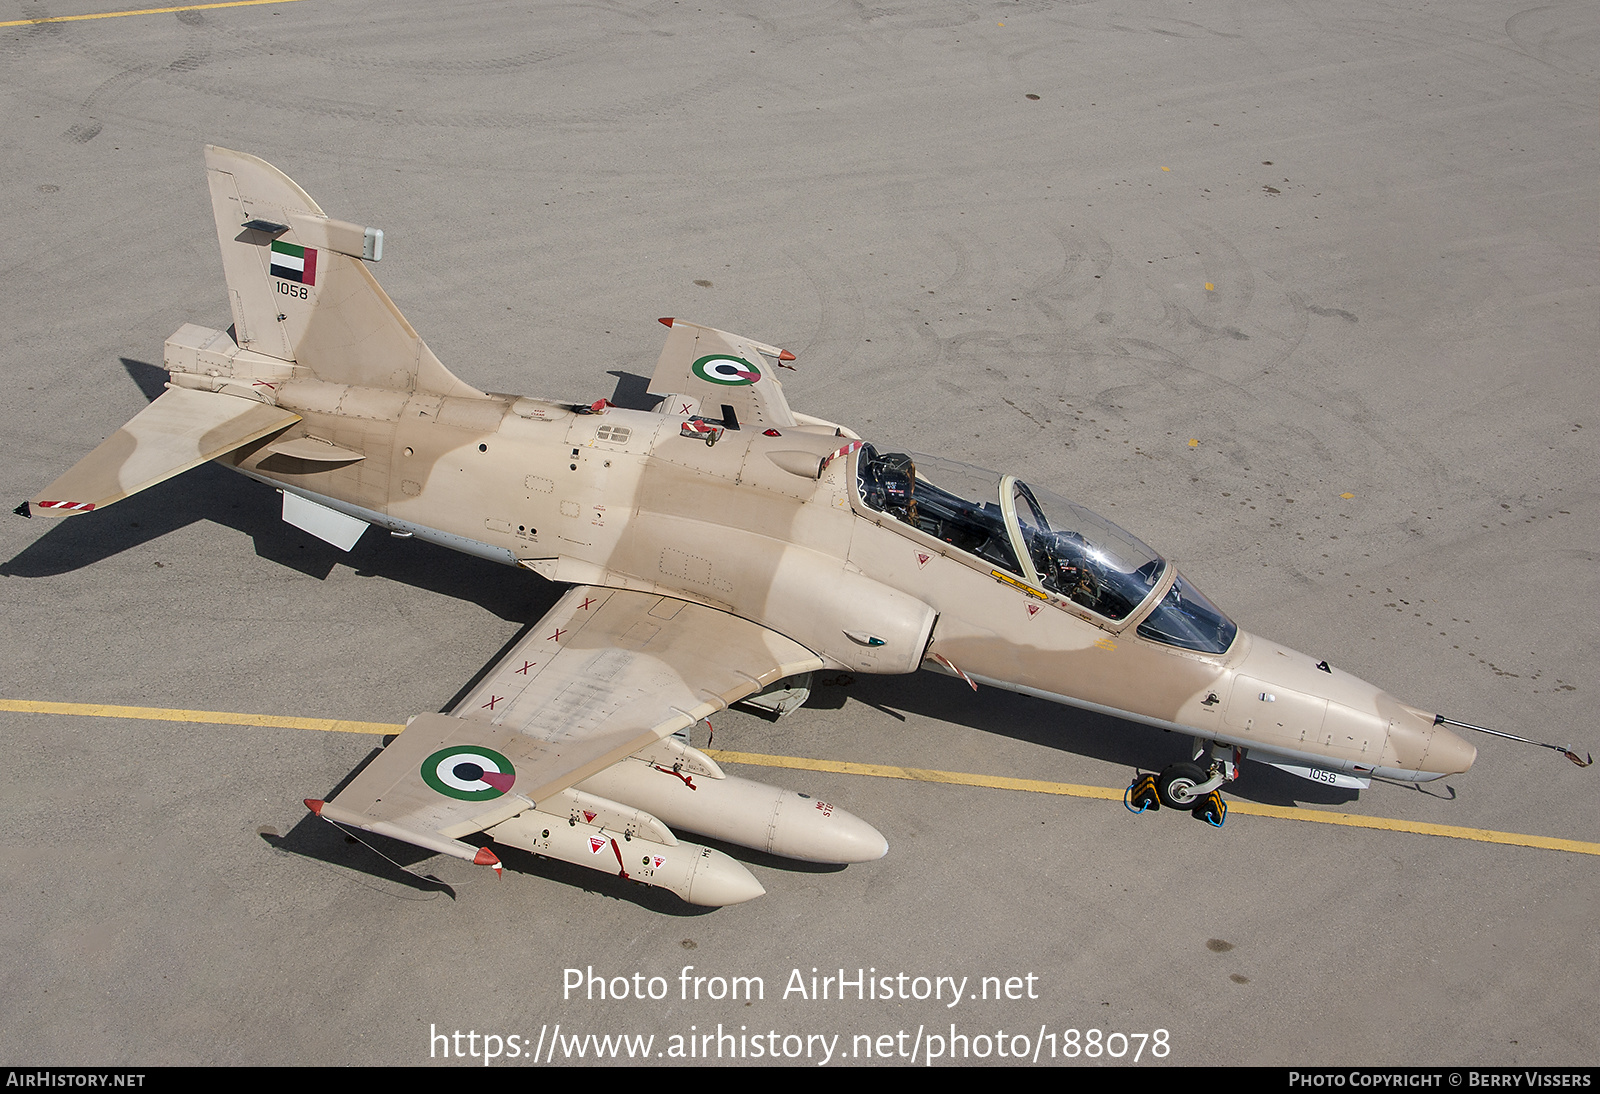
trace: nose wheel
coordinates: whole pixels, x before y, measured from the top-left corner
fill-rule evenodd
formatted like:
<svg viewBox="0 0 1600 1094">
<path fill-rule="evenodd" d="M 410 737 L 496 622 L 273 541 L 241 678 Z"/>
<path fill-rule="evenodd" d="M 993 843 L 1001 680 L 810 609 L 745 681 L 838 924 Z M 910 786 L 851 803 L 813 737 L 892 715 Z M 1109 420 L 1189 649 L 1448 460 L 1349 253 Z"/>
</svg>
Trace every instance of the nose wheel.
<svg viewBox="0 0 1600 1094">
<path fill-rule="evenodd" d="M 1158 774 L 1138 773 L 1123 795 L 1125 805 L 1131 812 L 1140 813 L 1156 810 L 1163 806 L 1170 809 L 1188 811 L 1215 827 L 1222 827 L 1228 808 L 1219 791 L 1221 785 L 1237 776 L 1241 755 L 1236 755 L 1230 760 L 1213 757 L 1208 769 L 1197 762 L 1180 762 L 1169 765 Z"/>
<path fill-rule="evenodd" d="M 1202 791 L 1198 789 L 1208 783 L 1208 773 L 1197 764 L 1181 762 L 1168 766 L 1155 778 L 1155 789 L 1162 805 L 1172 809 L 1184 810 L 1191 809 L 1208 793 L 1222 782 L 1221 777 L 1217 775 L 1215 784 Z"/>
</svg>

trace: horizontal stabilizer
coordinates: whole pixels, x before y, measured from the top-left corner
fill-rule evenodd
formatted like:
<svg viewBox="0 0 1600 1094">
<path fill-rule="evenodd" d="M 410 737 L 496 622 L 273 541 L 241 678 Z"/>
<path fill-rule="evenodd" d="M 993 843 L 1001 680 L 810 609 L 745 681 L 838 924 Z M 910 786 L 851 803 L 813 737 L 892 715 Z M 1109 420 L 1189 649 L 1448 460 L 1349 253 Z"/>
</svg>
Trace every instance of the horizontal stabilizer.
<svg viewBox="0 0 1600 1094">
<path fill-rule="evenodd" d="M 71 515 L 106 506 L 300 420 L 299 415 L 272 405 L 231 395 L 172 386 L 119 430 L 31 500 L 32 509 L 56 516 Z"/>
<path fill-rule="evenodd" d="M 327 464 L 344 464 L 365 460 L 365 455 L 313 437 L 303 435 L 297 437 L 281 439 L 270 444 L 266 450 L 269 454 L 289 457 L 307 462 Z"/>
</svg>

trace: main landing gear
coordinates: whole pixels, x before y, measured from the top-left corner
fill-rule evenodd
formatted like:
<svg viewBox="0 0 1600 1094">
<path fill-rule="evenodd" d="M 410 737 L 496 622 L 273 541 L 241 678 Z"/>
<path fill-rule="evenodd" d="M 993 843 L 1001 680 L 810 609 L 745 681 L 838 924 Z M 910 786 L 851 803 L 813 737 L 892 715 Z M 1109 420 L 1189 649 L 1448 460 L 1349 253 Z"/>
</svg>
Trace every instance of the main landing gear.
<svg viewBox="0 0 1600 1094">
<path fill-rule="evenodd" d="M 1228 808 L 1219 791 L 1222 785 L 1237 778 L 1244 751 L 1197 740 L 1194 762 L 1173 763 L 1157 774 L 1138 773 L 1123 795 L 1125 805 L 1131 812 L 1142 813 L 1163 807 L 1176 810 L 1184 810 L 1218 828 L 1224 824 Z"/>
</svg>

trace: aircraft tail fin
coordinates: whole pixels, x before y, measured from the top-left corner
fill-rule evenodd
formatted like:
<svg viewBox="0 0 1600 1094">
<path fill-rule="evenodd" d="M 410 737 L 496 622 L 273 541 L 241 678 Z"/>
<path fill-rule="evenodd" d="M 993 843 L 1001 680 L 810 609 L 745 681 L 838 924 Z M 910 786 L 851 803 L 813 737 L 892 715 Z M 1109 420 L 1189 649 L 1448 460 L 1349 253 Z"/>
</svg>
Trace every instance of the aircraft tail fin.
<svg viewBox="0 0 1600 1094">
<path fill-rule="evenodd" d="M 655 395 L 674 395 L 677 406 L 663 405 L 662 412 L 726 417 L 720 408 L 731 407 L 740 426 L 793 427 L 798 423 L 786 400 L 776 373 L 780 363 L 795 360 L 792 353 L 747 338 L 671 317 L 659 320 L 671 330 L 648 388 Z"/>
<path fill-rule="evenodd" d="M 367 269 L 367 263 L 381 259 L 384 234 L 379 230 L 329 218 L 297 184 L 264 160 L 242 153 L 207 145 L 205 161 L 238 345 L 245 350 L 306 367 L 318 378 L 330 382 L 468 397 L 483 395 L 451 374 L 427 347 Z"/>
<path fill-rule="evenodd" d="M 271 404 L 231 394 L 171 387 L 120 429 L 27 503 L 29 509 L 53 516 L 75 515 L 105 506 L 299 421 L 300 416 Z"/>
</svg>

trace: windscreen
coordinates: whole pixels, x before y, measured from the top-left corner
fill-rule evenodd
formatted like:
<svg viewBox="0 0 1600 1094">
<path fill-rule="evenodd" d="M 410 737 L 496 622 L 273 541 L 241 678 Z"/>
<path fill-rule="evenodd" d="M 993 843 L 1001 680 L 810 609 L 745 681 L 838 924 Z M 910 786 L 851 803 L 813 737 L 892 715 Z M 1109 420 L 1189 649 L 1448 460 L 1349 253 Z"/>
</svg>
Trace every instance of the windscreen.
<svg viewBox="0 0 1600 1094">
<path fill-rule="evenodd" d="M 1237 626 L 1180 575 L 1158 605 L 1137 627 L 1137 633 L 1142 637 L 1167 644 L 1206 653 L 1223 653 L 1231 646 L 1237 633 Z"/>
<path fill-rule="evenodd" d="M 1129 533 L 1087 509 L 1044 489 L 1035 490 L 1020 482 L 1013 483 L 1013 500 L 1024 541 L 1043 587 L 1111 620 L 1125 619 L 1148 597 L 1161 578 L 1166 563 L 1151 549 Z"/>
</svg>

